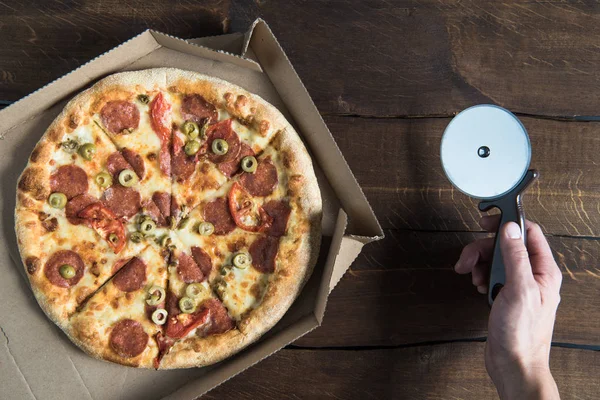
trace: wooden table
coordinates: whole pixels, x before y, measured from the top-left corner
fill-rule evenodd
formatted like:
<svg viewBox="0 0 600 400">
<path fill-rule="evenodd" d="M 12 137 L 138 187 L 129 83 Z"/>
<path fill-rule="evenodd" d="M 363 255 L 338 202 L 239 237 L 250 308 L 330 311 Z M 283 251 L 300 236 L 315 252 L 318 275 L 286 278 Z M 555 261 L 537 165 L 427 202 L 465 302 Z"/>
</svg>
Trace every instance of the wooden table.
<svg viewBox="0 0 600 400">
<path fill-rule="evenodd" d="M 485 372 L 483 358 L 488 310 L 485 299 L 471 286 L 470 278 L 456 275 L 451 268 L 464 244 L 482 235 L 475 202 L 451 188 L 442 172 L 438 156 L 441 133 L 454 113 L 476 103 L 496 103 L 517 113 L 529 131 L 533 149 L 532 164 L 542 175 L 524 198 L 529 218 L 540 223 L 547 235 L 564 276 L 561 305 L 557 317 L 551 365 L 564 399 L 596 399 L 600 392 L 600 161 L 600 57 L 600 6 L 576 1 L 492 1 L 384 0 L 336 2 L 320 1 L 128 1 L 0 1 L 0 101 L 10 103 L 149 27 L 185 38 L 242 31 L 259 15 L 268 21 L 314 99 L 385 229 L 386 240 L 367 246 L 330 297 L 324 326 L 208 394 L 205 398 L 345 398 L 468 399 L 495 398 L 495 390 Z"/>
</svg>

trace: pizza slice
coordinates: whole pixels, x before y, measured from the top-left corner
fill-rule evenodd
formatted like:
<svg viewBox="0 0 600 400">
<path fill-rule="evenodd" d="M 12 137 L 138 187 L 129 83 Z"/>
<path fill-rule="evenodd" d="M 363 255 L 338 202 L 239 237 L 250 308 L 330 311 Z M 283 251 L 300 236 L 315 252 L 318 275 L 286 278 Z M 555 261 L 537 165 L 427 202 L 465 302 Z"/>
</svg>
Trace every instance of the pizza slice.
<svg viewBox="0 0 600 400">
<path fill-rule="evenodd" d="M 69 316 L 96 290 L 121 268 L 125 262 L 143 249 L 145 245 L 125 240 L 120 251 L 116 252 L 110 241 L 99 239 L 97 232 L 83 224 L 73 224 L 64 216 L 57 212 L 46 213 L 23 209 L 16 213 L 17 238 L 22 258 L 34 293 L 43 309 L 60 327 L 64 329 Z"/>
<path fill-rule="evenodd" d="M 244 167 L 253 168 L 250 158 L 259 153 L 266 147 L 276 132 L 266 117 L 262 99 L 243 93 L 235 95 L 227 91 L 228 85 L 218 85 L 194 84 L 186 76 L 182 76 L 181 71 L 173 72 L 167 71 L 167 80 L 171 99 L 172 145 L 173 206 L 175 211 L 183 206 L 184 210 L 190 210 L 207 198 L 212 196 L 232 176 L 242 171 Z M 224 83 L 216 78 L 214 83 Z"/>
<path fill-rule="evenodd" d="M 211 289 L 208 279 L 213 268 L 210 256 L 199 247 L 187 248 L 173 235 L 168 272 L 168 286 L 166 296 L 166 303 L 167 319 L 164 331 L 158 335 L 157 340 L 160 351 L 160 368 L 173 368 L 172 359 L 180 356 L 172 352 L 173 347 L 178 347 L 182 346 L 181 342 L 195 345 L 197 349 L 207 342 L 218 336 L 236 337 L 239 332 L 234 331 L 235 325 L 234 321 L 229 315 L 227 310 Z M 187 363 L 193 363 L 194 359 L 189 359 Z M 207 348 L 207 352 L 215 351 Z"/>
<path fill-rule="evenodd" d="M 90 111 L 94 124 L 102 129 L 116 146 L 116 150 L 108 158 L 106 167 L 115 184 L 108 189 L 104 195 L 108 202 L 128 218 L 132 218 L 137 214 L 149 215 L 158 226 L 165 227 L 169 225 L 171 202 L 171 166 L 170 155 L 171 133 L 171 117 L 170 102 L 167 94 L 159 89 L 164 85 L 165 71 L 149 72 L 148 79 L 145 84 L 132 87 L 116 86 L 109 81 L 106 85 L 111 88 L 97 101 L 92 104 Z"/>
<path fill-rule="evenodd" d="M 100 128 L 92 124 L 86 124 L 84 111 L 81 106 L 77 105 L 70 114 L 58 119 L 49 130 L 50 134 L 44 136 L 36 146 L 30 157 L 29 165 L 22 174 L 18 183 L 17 208 L 25 208 L 37 211 L 43 211 L 49 208 L 64 209 L 67 202 L 81 196 L 87 196 L 98 199 L 102 197 L 104 191 L 111 183 L 112 179 L 106 172 L 105 164 L 110 155 L 117 150 L 114 144 L 105 136 Z"/>
<path fill-rule="evenodd" d="M 148 245 L 142 252 L 129 260 L 104 286 L 88 299 L 81 309 L 70 318 L 67 334 L 87 352 L 93 356 L 127 365 L 148 368 L 157 368 L 159 352 L 156 337 L 162 332 L 167 316 L 165 305 L 167 281 L 167 252 L 153 245 Z"/>
</svg>

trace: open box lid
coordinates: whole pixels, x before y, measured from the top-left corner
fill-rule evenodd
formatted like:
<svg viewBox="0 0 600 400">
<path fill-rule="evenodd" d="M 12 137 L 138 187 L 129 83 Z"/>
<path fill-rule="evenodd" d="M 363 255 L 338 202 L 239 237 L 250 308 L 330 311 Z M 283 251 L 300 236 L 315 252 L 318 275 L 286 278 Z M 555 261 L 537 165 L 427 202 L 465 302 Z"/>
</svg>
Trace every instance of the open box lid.
<svg viewBox="0 0 600 400">
<path fill-rule="evenodd" d="M 233 35 L 201 39 L 207 46 L 200 46 L 154 31 L 146 31 L 10 106 L 0 112 L 0 176 L 3 189 L 0 201 L 5 212 L 0 223 L 0 240 L 5 242 L 9 251 L 0 255 L 0 265 L 4 278 L 0 282 L 0 326 L 4 335 L 0 337 L 0 372 L 5 383 L 0 388 L 0 398 L 155 398 L 172 394 L 172 398 L 193 398 L 228 379 L 318 326 L 322 321 L 328 294 L 358 254 L 364 243 L 382 238 L 382 231 L 370 207 L 306 90 L 265 22 L 257 19 L 247 36 Z M 210 367 L 170 371 L 156 371 L 133 369 L 92 359 L 73 345 L 42 313 L 31 293 L 17 252 L 13 215 L 16 181 L 34 145 L 69 98 L 104 76 L 121 70 L 135 70 L 165 66 L 198 71 L 233 82 L 264 98 L 279 109 L 297 128 L 312 154 L 324 201 L 324 237 L 321 255 L 314 273 L 300 296 L 281 321 L 257 343 L 233 357 Z"/>
</svg>

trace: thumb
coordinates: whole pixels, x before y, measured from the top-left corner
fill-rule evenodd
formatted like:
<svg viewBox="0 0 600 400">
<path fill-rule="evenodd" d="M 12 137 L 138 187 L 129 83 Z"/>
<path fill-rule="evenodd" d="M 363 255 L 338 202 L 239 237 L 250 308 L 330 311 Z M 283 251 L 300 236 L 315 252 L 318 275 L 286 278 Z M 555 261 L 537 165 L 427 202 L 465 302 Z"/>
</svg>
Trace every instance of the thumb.
<svg viewBox="0 0 600 400">
<path fill-rule="evenodd" d="M 500 234 L 500 245 L 505 268 L 506 278 L 506 284 L 512 286 L 517 286 L 526 285 L 534 281 L 533 275 L 528 252 L 523 239 L 521 229 L 515 222 L 508 222 L 501 227 Z"/>
</svg>

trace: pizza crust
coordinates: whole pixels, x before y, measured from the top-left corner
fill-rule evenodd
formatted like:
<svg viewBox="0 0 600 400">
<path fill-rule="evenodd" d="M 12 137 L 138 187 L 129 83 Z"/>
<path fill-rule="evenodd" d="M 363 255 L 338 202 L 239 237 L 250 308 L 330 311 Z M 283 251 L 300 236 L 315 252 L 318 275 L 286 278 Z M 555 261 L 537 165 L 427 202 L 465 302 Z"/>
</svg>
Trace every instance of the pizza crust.
<svg viewBox="0 0 600 400">
<path fill-rule="evenodd" d="M 148 367 L 148 363 L 114 357 L 107 352 L 85 343 L 69 323 L 69 316 L 59 304 L 49 305 L 44 291 L 48 289 L 29 273 L 32 256 L 41 251 L 38 239 L 41 222 L 33 217 L 34 213 L 42 210 L 49 194 L 50 160 L 53 153 L 59 148 L 64 134 L 71 132 L 81 124 L 89 123 L 90 115 L 98 112 L 107 101 L 118 99 L 130 99 L 140 92 L 150 93 L 165 89 L 172 93 L 197 93 L 220 109 L 224 109 L 243 124 L 256 131 L 279 152 L 284 170 L 287 175 L 288 194 L 292 208 L 287 234 L 280 239 L 275 272 L 270 276 L 268 287 L 258 307 L 245 315 L 238 324 L 238 328 L 220 335 L 187 338 L 176 343 L 161 361 L 160 369 L 182 368 L 207 365 L 223 360 L 257 340 L 280 320 L 296 298 L 312 273 L 320 249 L 322 208 L 320 192 L 313 168 L 311 158 L 295 130 L 277 109 L 258 96 L 228 82 L 198 73 L 170 68 L 159 68 L 147 70 L 118 73 L 105 78 L 70 101 L 50 126 L 31 154 L 28 164 L 18 180 L 15 226 L 21 257 L 33 291 L 44 312 L 65 331 L 72 341 L 94 357 L 129 365 Z"/>
</svg>

